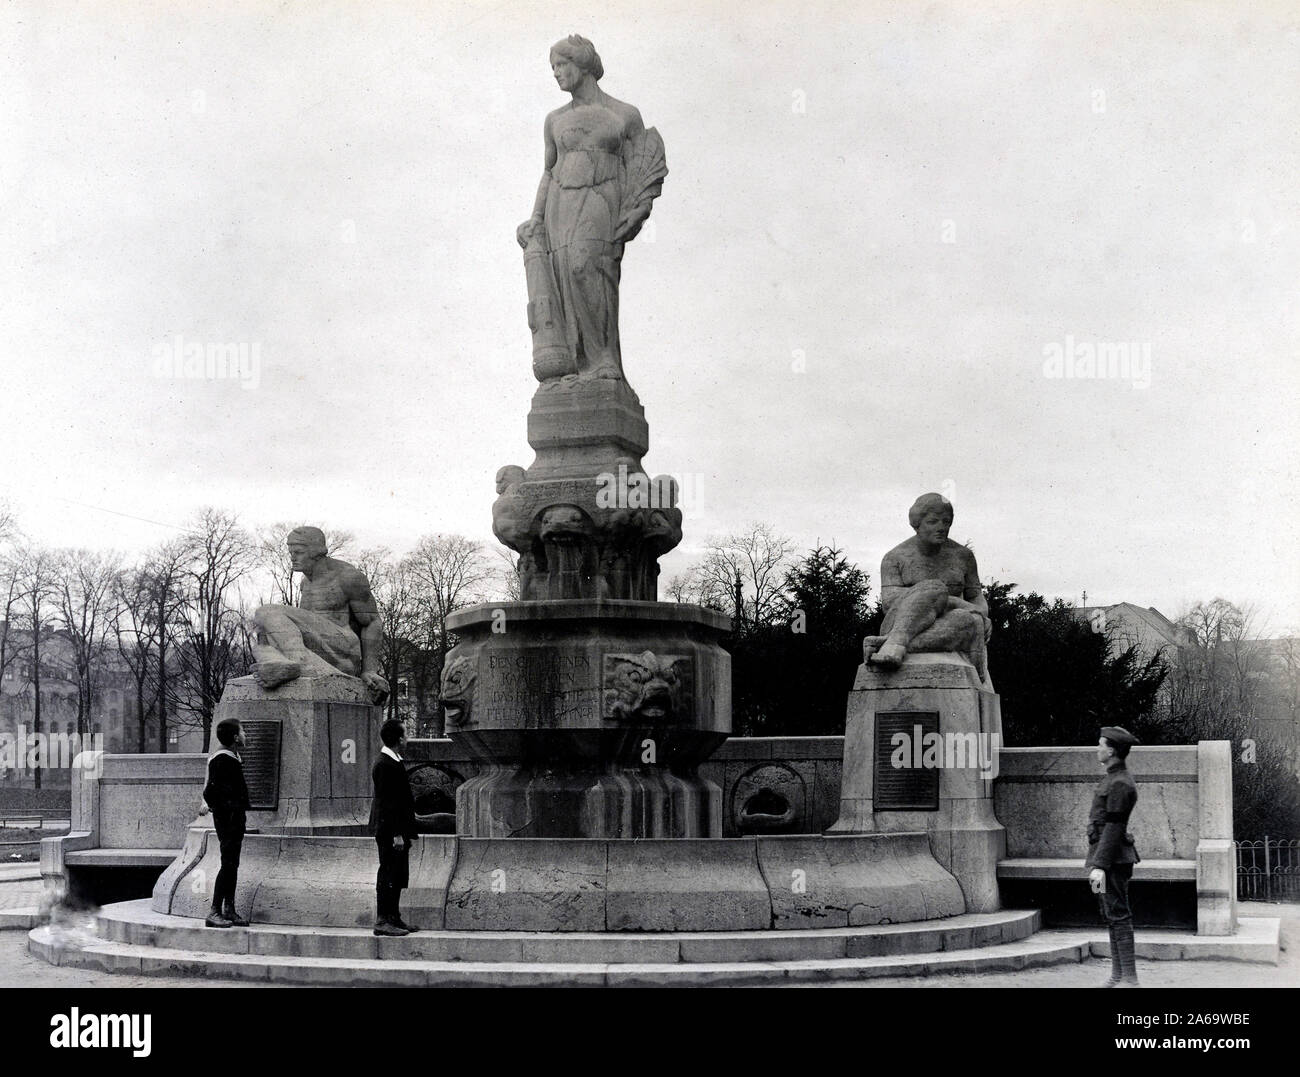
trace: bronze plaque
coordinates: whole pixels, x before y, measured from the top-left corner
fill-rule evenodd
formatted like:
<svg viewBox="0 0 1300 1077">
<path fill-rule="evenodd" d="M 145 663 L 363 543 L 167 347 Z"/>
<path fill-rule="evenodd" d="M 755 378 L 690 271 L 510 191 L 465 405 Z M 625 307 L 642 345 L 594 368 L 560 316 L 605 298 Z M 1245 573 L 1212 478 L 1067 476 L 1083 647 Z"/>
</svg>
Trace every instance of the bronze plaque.
<svg viewBox="0 0 1300 1077">
<path fill-rule="evenodd" d="M 252 810 L 273 811 L 278 808 L 279 793 L 281 732 L 281 722 L 277 720 L 255 719 L 242 719 L 241 724 L 245 736 L 246 744 L 240 752 Z"/>
<path fill-rule="evenodd" d="M 928 734 L 939 734 L 939 712 L 893 711 L 875 713 L 875 753 L 873 807 L 875 811 L 939 811 L 940 767 L 923 765 L 924 741 Z"/>
</svg>

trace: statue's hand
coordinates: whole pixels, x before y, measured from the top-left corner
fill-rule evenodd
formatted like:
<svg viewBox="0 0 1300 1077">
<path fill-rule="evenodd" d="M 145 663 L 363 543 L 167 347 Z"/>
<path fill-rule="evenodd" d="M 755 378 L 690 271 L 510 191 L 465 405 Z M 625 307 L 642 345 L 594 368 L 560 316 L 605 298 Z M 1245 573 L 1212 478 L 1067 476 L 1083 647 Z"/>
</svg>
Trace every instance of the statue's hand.
<svg viewBox="0 0 1300 1077">
<path fill-rule="evenodd" d="M 384 703 L 390 694 L 390 687 L 388 683 L 382 676 L 373 672 L 362 673 L 361 679 L 363 684 L 369 691 L 372 702 L 377 705 Z"/>
<path fill-rule="evenodd" d="M 516 234 L 517 241 L 521 248 L 526 248 L 532 237 L 533 232 L 540 222 L 531 218 L 518 226 Z"/>
</svg>

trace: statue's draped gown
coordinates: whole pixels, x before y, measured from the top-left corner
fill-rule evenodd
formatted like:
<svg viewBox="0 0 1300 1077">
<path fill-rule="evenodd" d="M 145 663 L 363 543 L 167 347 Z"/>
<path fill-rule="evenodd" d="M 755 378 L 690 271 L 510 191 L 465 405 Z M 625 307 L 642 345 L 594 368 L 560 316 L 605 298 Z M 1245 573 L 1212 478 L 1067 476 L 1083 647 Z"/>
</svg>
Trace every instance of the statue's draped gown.
<svg viewBox="0 0 1300 1077">
<path fill-rule="evenodd" d="M 621 372 L 618 338 L 618 288 L 623 244 L 613 240 L 619 217 L 624 165 L 620 152 L 624 136 L 621 118 L 602 106 L 584 106 L 566 111 L 556 120 L 554 134 L 558 157 L 552 169 L 545 207 L 547 242 L 564 317 L 566 335 L 574 349 L 580 371 L 604 367 Z"/>
</svg>

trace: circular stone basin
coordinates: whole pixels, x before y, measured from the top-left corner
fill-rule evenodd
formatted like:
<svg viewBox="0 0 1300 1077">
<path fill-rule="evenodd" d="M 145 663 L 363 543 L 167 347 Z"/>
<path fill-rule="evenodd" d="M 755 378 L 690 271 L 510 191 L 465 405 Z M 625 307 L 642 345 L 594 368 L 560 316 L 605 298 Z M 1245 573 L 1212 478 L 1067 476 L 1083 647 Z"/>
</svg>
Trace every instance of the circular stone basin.
<svg viewBox="0 0 1300 1077">
<path fill-rule="evenodd" d="M 416 840 L 410 856 L 410 885 L 401 899 L 404 917 L 428 929 L 460 931 L 601 932 L 746 931 L 828 928 L 910 922 L 956 915 L 967 911 L 958 882 L 932 857 L 926 833 L 908 833 L 832 836 L 802 835 L 686 840 L 487 839 L 426 835 Z M 236 906 L 251 922 L 322 927 L 370 927 L 373 923 L 377 856 L 373 838 L 275 836 L 251 833 L 245 837 Z M 153 892 L 153 911 L 200 919 L 206 915 L 221 856 L 212 829 L 191 827 L 184 851 L 161 876 Z"/>
</svg>

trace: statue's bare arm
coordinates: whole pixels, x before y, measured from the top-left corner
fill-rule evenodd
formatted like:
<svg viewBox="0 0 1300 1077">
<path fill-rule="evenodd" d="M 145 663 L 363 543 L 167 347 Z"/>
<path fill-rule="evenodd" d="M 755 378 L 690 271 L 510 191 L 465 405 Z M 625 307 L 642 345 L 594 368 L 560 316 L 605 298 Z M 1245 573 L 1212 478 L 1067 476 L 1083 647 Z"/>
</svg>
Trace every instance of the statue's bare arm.
<svg viewBox="0 0 1300 1077">
<path fill-rule="evenodd" d="M 553 133 L 553 113 L 547 116 L 544 125 L 544 170 L 539 185 L 532 213 L 529 220 L 520 225 L 517 231 L 517 239 L 521 247 L 526 247 L 533 227 L 544 220 L 546 202 L 551 180 L 551 173 L 558 159 L 558 152 Z"/>
<path fill-rule="evenodd" d="M 901 597 L 908 591 L 909 587 L 905 582 L 901 564 L 895 556 L 886 555 L 882 562 L 881 571 L 881 600 L 886 610 L 890 609 L 896 600 Z"/>
<path fill-rule="evenodd" d="M 344 593 L 347 598 L 350 617 L 360 628 L 360 637 L 362 656 L 362 676 L 378 672 L 379 658 L 383 637 L 383 631 L 378 608 L 365 574 L 356 569 L 350 569 L 344 576 L 341 582 Z"/>
<path fill-rule="evenodd" d="M 989 614 L 988 605 L 981 586 L 975 556 L 969 549 L 962 547 L 961 554 L 964 564 L 963 598 L 949 598 L 949 608 L 968 609 L 981 614 L 987 621 Z"/>
</svg>

